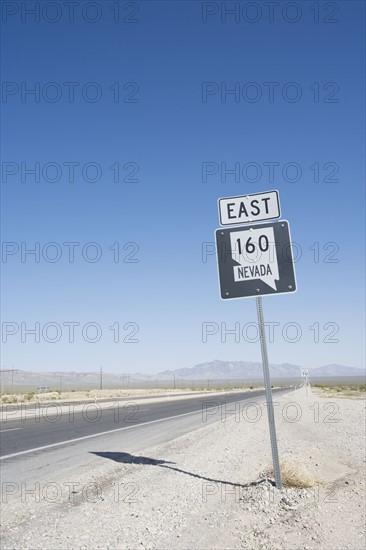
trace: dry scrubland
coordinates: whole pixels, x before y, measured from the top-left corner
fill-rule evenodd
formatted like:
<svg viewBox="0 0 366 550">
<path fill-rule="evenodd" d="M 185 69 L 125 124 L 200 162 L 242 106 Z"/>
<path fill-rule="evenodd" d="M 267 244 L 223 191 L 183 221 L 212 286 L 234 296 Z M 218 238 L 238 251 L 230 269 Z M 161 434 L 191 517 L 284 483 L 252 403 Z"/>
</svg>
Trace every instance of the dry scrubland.
<svg viewBox="0 0 366 550">
<path fill-rule="evenodd" d="M 81 401 L 93 399 L 123 398 L 164 395 L 173 395 L 194 392 L 233 391 L 242 391 L 257 390 L 264 387 L 258 384 L 251 386 L 242 384 L 237 388 L 228 388 L 222 385 L 214 384 L 210 388 L 200 387 L 168 389 L 159 388 L 143 389 L 105 389 L 58 391 L 52 391 L 39 394 L 33 391 L 29 392 L 24 392 L 0 394 L 0 404 L 32 403 L 54 401 Z M 366 390 L 366 384 L 361 384 L 356 385 L 350 384 L 344 384 L 335 386 L 329 385 L 322 385 L 314 384 L 313 391 L 322 390 L 327 397 L 347 397 L 362 398 Z"/>
<path fill-rule="evenodd" d="M 323 391 L 323 396 L 330 397 L 334 397 L 343 398 L 341 397 L 360 399 L 365 399 L 366 391 L 366 384 L 343 384 L 334 386 L 315 384 L 313 388 L 315 392 Z"/>
<path fill-rule="evenodd" d="M 303 550 L 307 549 L 340 550 L 365 550 L 365 403 L 363 399 L 350 399 L 346 396 L 329 398 L 321 388 L 306 393 L 304 388 L 275 398 L 276 420 L 284 484 L 288 486 L 281 493 L 272 484 L 270 471 L 271 459 L 265 403 L 259 400 L 246 409 L 245 414 L 228 417 L 164 444 L 147 450 L 130 459 L 114 457 L 121 462 L 98 458 L 82 471 L 75 472 L 75 478 L 81 483 L 98 482 L 101 491 L 88 503 L 81 493 L 58 504 L 46 502 L 23 504 L 15 501 L 4 510 L 3 550 L 48 549 L 192 549 Z M 119 451 L 124 452 L 122 437 Z"/>
<path fill-rule="evenodd" d="M 57 401 L 80 401 L 93 399 L 126 398 L 163 395 L 161 396 L 189 393 L 195 391 L 198 393 L 204 392 L 223 391 L 227 391 L 227 389 L 219 385 L 213 385 L 209 388 L 202 387 L 167 389 L 160 388 L 146 389 L 98 389 L 90 390 L 56 391 L 43 393 L 29 392 L 23 392 L 8 394 L 4 394 L 0 395 L 0 403 L 5 404 L 27 403 Z M 260 389 L 262 386 L 257 385 L 248 387 L 242 386 L 239 388 L 230 388 L 230 391 L 240 391 L 252 389 Z"/>
</svg>

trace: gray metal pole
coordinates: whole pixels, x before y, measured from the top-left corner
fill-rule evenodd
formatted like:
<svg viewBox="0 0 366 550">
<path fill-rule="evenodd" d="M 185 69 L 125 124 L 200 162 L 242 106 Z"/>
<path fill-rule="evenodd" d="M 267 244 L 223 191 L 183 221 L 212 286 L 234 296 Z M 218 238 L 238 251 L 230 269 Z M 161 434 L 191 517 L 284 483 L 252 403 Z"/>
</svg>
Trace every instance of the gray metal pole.
<svg viewBox="0 0 366 550">
<path fill-rule="evenodd" d="M 276 434 L 274 413 L 269 368 L 267 349 L 263 314 L 262 299 L 261 297 L 256 297 L 257 312 L 260 338 L 261 349 L 263 370 L 268 414 L 269 427 L 272 455 L 276 487 L 281 490 L 282 486 L 281 473 L 279 459 Z"/>
</svg>

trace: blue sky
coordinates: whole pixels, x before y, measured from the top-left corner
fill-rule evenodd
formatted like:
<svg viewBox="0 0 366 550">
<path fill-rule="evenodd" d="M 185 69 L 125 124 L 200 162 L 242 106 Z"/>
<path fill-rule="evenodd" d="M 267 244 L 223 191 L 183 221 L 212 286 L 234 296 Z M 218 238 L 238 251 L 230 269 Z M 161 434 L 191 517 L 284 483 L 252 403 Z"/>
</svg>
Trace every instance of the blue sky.
<svg viewBox="0 0 366 550">
<path fill-rule="evenodd" d="M 25 10 L 34 7 L 34 2 L 3 2 L 2 47 L 2 142 L 3 338 L 2 368 L 41 370 L 97 370 L 101 363 L 109 372 L 152 372 L 189 366 L 214 359 L 259 361 L 261 348 L 246 324 L 256 322 L 255 300 L 221 301 L 212 244 L 218 223 L 217 198 L 275 189 L 279 189 L 283 217 L 290 222 L 292 238 L 302 250 L 296 265 L 298 293 L 263 299 L 265 320 L 276 324 L 268 355 L 273 363 L 290 362 L 311 368 L 333 362 L 363 368 L 364 304 L 364 2 L 354 1 L 327 3 L 295 2 L 290 10 L 283 1 L 270 18 L 265 2 L 256 2 L 257 10 L 240 1 L 237 15 L 224 14 L 234 2 L 119 2 L 119 21 L 113 22 L 112 2 L 79 2 L 72 23 L 64 3 L 40 2 L 39 20 Z M 238 323 L 241 334 L 224 337 L 223 332 Z M 216 334 L 201 338 L 207 322 Z M 39 258 L 23 252 L 39 246 Z M 241 171 L 236 176 L 223 171 L 235 167 Z M 71 343 L 70 323 L 77 323 Z M 119 181 L 114 182 L 117 163 L 120 169 Z M 40 172 L 35 176 L 25 170 L 33 167 Z M 36 326 L 37 336 L 25 331 Z M 119 342 L 115 342 L 117 325 L 120 329 Z"/>
</svg>

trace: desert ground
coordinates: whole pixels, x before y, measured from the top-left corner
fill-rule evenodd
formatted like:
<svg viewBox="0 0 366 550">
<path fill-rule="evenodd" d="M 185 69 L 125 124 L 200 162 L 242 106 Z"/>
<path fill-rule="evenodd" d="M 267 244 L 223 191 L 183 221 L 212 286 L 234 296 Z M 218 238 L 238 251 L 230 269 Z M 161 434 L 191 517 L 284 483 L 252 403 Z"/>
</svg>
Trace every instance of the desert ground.
<svg viewBox="0 0 366 550">
<path fill-rule="evenodd" d="M 202 425 L 194 431 L 134 455 L 126 453 L 121 438 L 120 451 L 96 458 L 92 466 L 73 472 L 78 483 L 74 491 L 57 495 L 56 482 L 59 488 L 72 480 L 56 470 L 54 480 L 39 478 L 50 489 L 42 492 L 40 500 L 26 494 L 3 505 L 2 550 L 59 549 L 193 549 L 304 550 L 308 549 L 339 550 L 364 550 L 365 543 L 365 395 L 357 391 L 351 396 L 341 392 L 330 395 L 322 390 L 302 388 L 274 398 L 278 441 L 284 487 L 281 492 L 274 485 L 271 470 L 271 457 L 265 399 L 252 400 L 238 410 L 220 411 L 217 422 Z"/>
</svg>

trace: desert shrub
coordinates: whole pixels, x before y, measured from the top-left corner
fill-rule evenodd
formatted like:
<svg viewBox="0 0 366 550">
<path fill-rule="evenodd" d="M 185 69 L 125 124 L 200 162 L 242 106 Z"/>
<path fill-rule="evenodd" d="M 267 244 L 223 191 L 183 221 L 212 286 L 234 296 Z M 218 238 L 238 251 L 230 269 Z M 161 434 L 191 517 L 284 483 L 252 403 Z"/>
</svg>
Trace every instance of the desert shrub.
<svg viewBox="0 0 366 550">
<path fill-rule="evenodd" d="M 309 488 L 313 486 L 316 482 L 315 478 L 310 474 L 304 465 L 298 462 L 291 458 L 284 457 L 281 461 L 280 465 L 281 469 L 282 484 L 284 488 Z M 269 477 L 274 477 L 273 468 L 269 468 L 267 472 L 266 472 Z"/>
<path fill-rule="evenodd" d="M 308 488 L 313 486 L 315 482 L 314 478 L 313 478 L 302 464 L 286 458 L 281 462 L 281 468 L 282 482 L 284 487 L 301 488 Z"/>
</svg>

